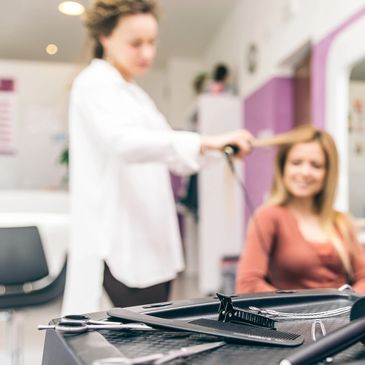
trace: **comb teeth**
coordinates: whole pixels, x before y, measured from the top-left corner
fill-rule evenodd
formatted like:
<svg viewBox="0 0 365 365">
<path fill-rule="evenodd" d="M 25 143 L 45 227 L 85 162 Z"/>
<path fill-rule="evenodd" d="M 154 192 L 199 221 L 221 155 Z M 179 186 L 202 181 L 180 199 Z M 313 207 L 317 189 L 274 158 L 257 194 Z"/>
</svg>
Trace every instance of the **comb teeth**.
<svg viewBox="0 0 365 365">
<path fill-rule="evenodd" d="M 246 326 L 242 326 L 241 324 L 237 324 L 233 322 L 224 323 L 208 319 L 202 318 L 189 322 L 191 323 L 212 328 L 219 330 L 224 330 L 228 331 L 237 332 L 251 336 L 258 336 L 263 338 L 261 339 L 267 339 L 268 343 L 273 339 L 285 341 L 289 342 L 298 340 L 297 339 L 301 336 L 294 333 L 279 331 L 267 328 L 256 327 Z"/>
<path fill-rule="evenodd" d="M 228 321 L 236 322 L 245 322 L 251 324 L 269 328 L 274 329 L 275 327 L 275 320 L 272 319 L 264 316 L 253 313 L 243 310 L 239 310 L 235 309 L 233 313 L 228 313 L 227 316 L 229 318 Z M 227 323 L 227 320 L 223 321 Z"/>
</svg>

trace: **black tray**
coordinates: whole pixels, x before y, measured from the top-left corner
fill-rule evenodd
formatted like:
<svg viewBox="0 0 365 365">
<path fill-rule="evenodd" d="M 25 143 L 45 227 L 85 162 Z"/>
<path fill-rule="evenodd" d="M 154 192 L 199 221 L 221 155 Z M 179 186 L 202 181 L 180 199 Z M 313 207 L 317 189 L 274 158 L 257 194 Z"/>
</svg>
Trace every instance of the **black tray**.
<svg viewBox="0 0 365 365">
<path fill-rule="evenodd" d="M 51 360 L 51 356 L 63 346 L 67 351 L 63 351 L 63 364 L 72 364 L 92 365 L 95 360 L 106 357 L 114 357 L 123 354 L 129 357 L 143 356 L 158 352 L 162 352 L 208 341 L 217 341 L 216 337 L 186 332 L 165 330 L 164 329 L 148 332 L 126 331 L 122 332 L 110 331 L 99 331 L 77 336 L 65 336 L 54 331 L 47 331 L 46 343 L 44 352 L 43 365 L 56 365 L 61 364 L 54 355 Z M 352 304 L 360 297 L 352 292 L 340 292 L 336 290 L 307 290 L 305 291 L 288 291 L 262 294 L 258 295 L 244 295 L 234 298 L 234 305 L 241 308 L 251 306 L 272 308 L 284 311 L 301 312 L 314 312 L 338 308 Z M 187 359 L 172 361 L 170 365 L 185 364 L 209 365 L 234 364 L 257 365 L 279 364 L 280 360 L 299 349 L 302 345 L 294 348 L 255 344 L 230 343 L 222 347 L 210 352 L 203 353 Z M 205 298 L 201 299 L 187 300 L 165 303 L 160 303 L 127 308 L 131 311 L 184 322 L 188 322 L 202 318 L 216 320 L 219 302 L 216 298 Z M 313 320 L 293 320 L 278 323 L 277 328 L 281 331 L 299 334 L 304 337 L 304 344 L 312 343 L 311 331 Z M 334 357 L 336 365 L 365 363 L 365 345 L 358 343 Z M 338 317 L 322 319 L 328 333 L 341 327 L 349 322 L 349 314 Z M 118 314 L 118 309 L 111 309 L 108 313 L 113 320 Z M 101 319 L 106 313 L 94 313 L 91 317 Z M 66 352 L 70 355 L 66 362 Z"/>
</svg>

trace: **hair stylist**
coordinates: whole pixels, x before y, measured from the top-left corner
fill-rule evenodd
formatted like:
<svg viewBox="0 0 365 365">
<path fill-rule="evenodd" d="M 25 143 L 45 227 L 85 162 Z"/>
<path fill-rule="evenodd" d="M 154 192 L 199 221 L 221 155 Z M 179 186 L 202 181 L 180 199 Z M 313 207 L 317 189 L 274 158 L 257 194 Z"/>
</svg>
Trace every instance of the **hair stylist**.
<svg viewBox="0 0 365 365">
<path fill-rule="evenodd" d="M 70 149 L 71 233 L 68 268 L 63 313 L 78 313 L 98 310 L 103 280 L 105 289 L 115 306 L 127 306 L 167 300 L 171 282 L 184 267 L 176 213 L 168 171 L 180 174 L 194 173 L 199 169 L 202 155 L 222 149 L 226 144 L 236 144 L 240 149 L 238 157 L 243 158 L 250 150 L 251 134 L 243 129 L 218 136 L 201 136 L 193 132 L 173 131 L 150 98 L 134 81 L 135 77 L 145 74 L 154 60 L 158 30 L 158 5 L 156 0 L 95 0 L 85 14 L 84 23 L 95 43 L 94 58 L 75 80 L 72 87 L 70 107 Z"/>
</svg>

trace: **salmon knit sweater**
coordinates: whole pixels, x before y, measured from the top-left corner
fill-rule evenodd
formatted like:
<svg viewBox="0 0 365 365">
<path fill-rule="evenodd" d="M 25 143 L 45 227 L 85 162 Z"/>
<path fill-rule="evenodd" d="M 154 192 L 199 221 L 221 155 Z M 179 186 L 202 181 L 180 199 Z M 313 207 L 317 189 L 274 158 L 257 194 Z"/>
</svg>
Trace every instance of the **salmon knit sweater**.
<svg viewBox="0 0 365 365">
<path fill-rule="evenodd" d="M 348 282 L 346 272 L 340 258 L 331 242 L 320 243 L 306 240 L 301 233 L 297 220 L 287 207 L 281 206 L 265 206 L 258 209 L 248 227 L 246 243 L 238 265 L 236 288 L 236 293 L 249 293 L 288 289 L 327 288 L 337 288 Z M 354 244 L 351 260 L 353 272 L 353 279 L 350 283 L 355 291 L 365 293 L 365 251 L 356 238 L 356 233 L 349 220 L 348 220 Z"/>
</svg>

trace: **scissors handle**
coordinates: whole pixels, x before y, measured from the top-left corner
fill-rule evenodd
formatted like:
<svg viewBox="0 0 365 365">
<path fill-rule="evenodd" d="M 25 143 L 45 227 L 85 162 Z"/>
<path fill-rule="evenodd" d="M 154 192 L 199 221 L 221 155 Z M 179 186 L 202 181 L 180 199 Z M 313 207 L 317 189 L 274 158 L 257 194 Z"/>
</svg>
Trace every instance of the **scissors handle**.
<svg viewBox="0 0 365 365">
<path fill-rule="evenodd" d="M 53 329 L 56 331 L 61 332 L 65 334 L 78 334 L 83 333 L 88 331 L 88 326 L 83 324 L 72 322 L 68 322 L 66 323 L 59 323 L 55 325 L 39 325 L 38 328 L 40 330 L 49 329 Z"/>
<path fill-rule="evenodd" d="M 71 315 L 66 315 L 62 317 L 60 322 L 65 323 L 70 322 L 74 323 L 87 324 L 107 324 L 105 325 L 112 324 L 122 324 L 122 322 L 112 322 L 105 320 L 107 319 L 101 320 L 95 320 L 90 318 L 89 316 L 80 314 L 69 314 Z"/>
</svg>

